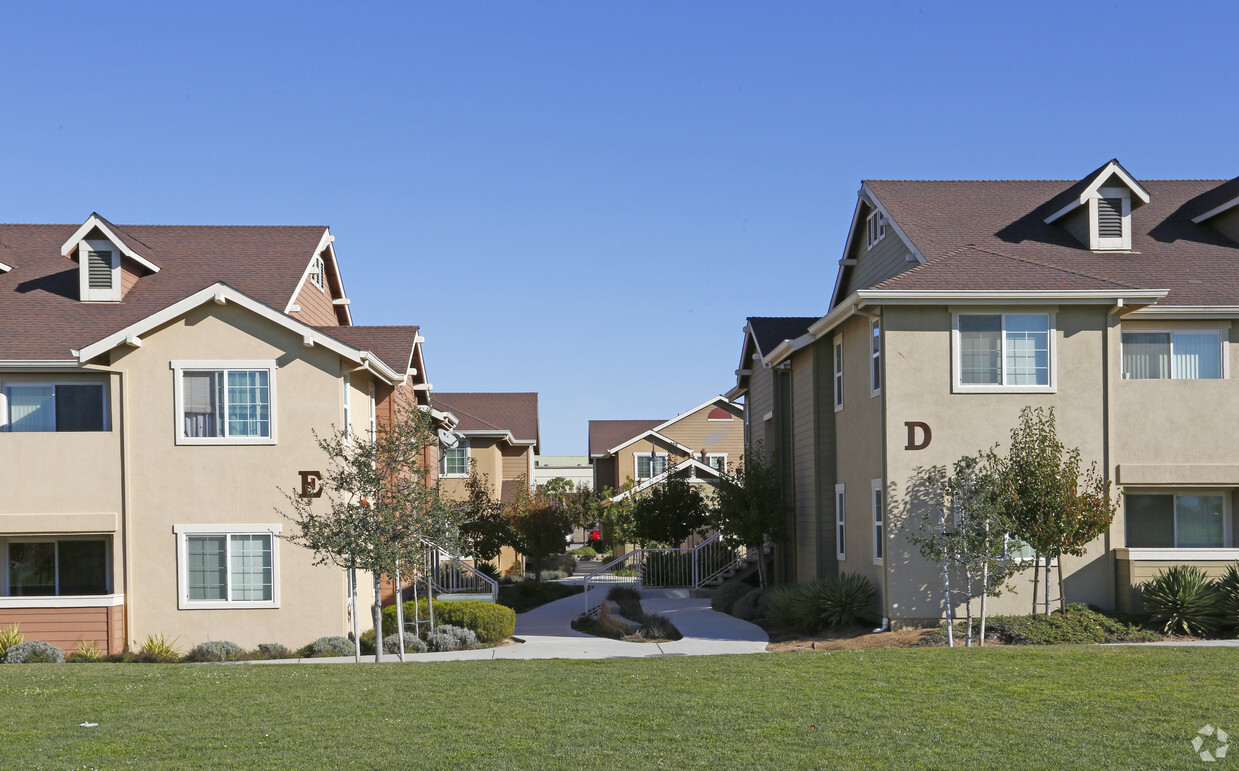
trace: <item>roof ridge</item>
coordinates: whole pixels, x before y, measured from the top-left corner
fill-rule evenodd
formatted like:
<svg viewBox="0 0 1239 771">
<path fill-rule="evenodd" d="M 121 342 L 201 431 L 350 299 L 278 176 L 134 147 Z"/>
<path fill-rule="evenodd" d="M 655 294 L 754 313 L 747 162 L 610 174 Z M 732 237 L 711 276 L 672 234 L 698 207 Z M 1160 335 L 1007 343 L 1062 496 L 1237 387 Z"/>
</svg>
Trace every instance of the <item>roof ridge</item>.
<svg viewBox="0 0 1239 771">
<path fill-rule="evenodd" d="M 947 183 L 1062 183 L 1074 185 L 1090 177 L 1085 177 L 1081 179 L 1019 179 L 1013 178 L 965 179 L 900 178 L 868 179 L 863 179 L 862 183 L 881 182 Z M 1137 180 L 1143 183 L 1154 182 L 1228 182 L 1235 178 L 1150 178 Z"/>
</svg>

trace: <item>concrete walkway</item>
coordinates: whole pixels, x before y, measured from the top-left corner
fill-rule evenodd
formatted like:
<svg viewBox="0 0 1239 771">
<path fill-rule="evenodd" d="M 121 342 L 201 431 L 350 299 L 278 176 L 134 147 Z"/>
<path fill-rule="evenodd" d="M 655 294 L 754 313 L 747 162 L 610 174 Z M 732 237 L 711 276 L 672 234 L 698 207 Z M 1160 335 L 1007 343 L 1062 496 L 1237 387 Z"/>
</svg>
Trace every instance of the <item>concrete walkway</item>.
<svg viewBox="0 0 1239 771">
<path fill-rule="evenodd" d="M 672 590 L 647 590 L 642 592 L 642 605 L 647 613 L 666 615 L 684 636 L 681 640 L 662 643 L 634 643 L 598 637 L 573 630 L 570 623 L 583 612 L 585 605 L 584 595 L 578 594 L 549 603 L 517 616 L 515 638 L 523 640 L 520 644 L 476 650 L 405 655 L 407 663 L 459 660 L 538 659 L 590 659 L 764 653 L 769 638 L 761 627 L 711 609 L 709 599 L 687 597 L 687 592 Z M 324 664 L 354 662 L 351 656 L 280 661 Z M 383 655 L 383 662 L 399 662 L 398 655 Z M 374 662 L 374 656 L 362 656 L 362 662 Z M 605 592 L 608 587 L 600 587 L 590 592 Z"/>
</svg>

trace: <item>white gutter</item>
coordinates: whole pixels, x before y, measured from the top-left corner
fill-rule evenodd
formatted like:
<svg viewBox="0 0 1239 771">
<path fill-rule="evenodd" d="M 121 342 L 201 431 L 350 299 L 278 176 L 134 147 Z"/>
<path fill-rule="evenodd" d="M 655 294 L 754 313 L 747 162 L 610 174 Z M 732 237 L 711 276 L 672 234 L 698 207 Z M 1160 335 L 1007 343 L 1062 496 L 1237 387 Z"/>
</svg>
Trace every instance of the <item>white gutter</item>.
<svg viewBox="0 0 1239 771">
<path fill-rule="evenodd" d="M 859 300 L 870 303 L 925 304 L 974 304 L 978 305 L 1021 304 L 1032 302 L 1063 304 L 1109 304 L 1121 299 L 1129 303 L 1144 301 L 1152 303 L 1163 298 L 1169 293 L 1170 289 L 1154 289 L 1150 290 L 1011 290 L 997 291 L 921 290 L 858 290 L 855 294 Z"/>
</svg>

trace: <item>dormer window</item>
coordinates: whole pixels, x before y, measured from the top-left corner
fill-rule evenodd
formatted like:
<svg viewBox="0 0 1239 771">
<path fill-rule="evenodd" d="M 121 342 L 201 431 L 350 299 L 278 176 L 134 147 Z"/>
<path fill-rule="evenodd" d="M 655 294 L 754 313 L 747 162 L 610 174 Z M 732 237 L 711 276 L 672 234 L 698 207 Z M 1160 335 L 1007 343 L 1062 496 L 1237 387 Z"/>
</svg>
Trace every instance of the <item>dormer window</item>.
<svg viewBox="0 0 1239 771">
<path fill-rule="evenodd" d="M 80 296 L 83 301 L 119 301 L 121 297 L 120 262 L 120 253 L 109 241 L 83 241 L 79 249 L 79 274 Z"/>
<path fill-rule="evenodd" d="M 1104 187 L 1100 189 L 1097 196 L 1090 200 L 1090 248 L 1094 250 L 1131 250 L 1131 227 L 1130 223 L 1131 205 L 1130 191 L 1125 188 Z"/>
<path fill-rule="evenodd" d="M 321 291 L 326 291 L 325 284 L 325 263 L 321 256 L 314 256 L 310 269 L 309 280 Z"/>
<path fill-rule="evenodd" d="M 867 248 L 872 248 L 886 235 L 886 223 L 883 214 L 879 211 L 875 211 L 869 215 L 866 224 L 867 244 Z"/>
</svg>

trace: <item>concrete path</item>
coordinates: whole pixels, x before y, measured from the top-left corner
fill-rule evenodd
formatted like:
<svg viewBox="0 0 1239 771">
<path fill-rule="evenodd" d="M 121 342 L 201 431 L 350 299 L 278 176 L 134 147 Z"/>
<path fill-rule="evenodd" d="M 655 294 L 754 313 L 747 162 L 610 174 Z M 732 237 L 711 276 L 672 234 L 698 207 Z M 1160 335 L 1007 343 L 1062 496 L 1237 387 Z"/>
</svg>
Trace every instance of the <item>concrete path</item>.
<svg viewBox="0 0 1239 771">
<path fill-rule="evenodd" d="M 515 637 L 525 642 L 518 644 L 478 650 L 405 655 L 408 663 L 459 660 L 540 659 L 589 659 L 763 653 L 768 643 L 768 637 L 763 629 L 751 623 L 711 610 L 709 598 L 688 598 L 686 592 L 671 590 L 648 590 L 642 592 L 642 606 L 648 613 L 666 615 L 685 637 L 679 641 L 660 643 L 633 643 L 598 637 L 573 630 L 570 623 L 584 611 L 584 595 L 578 594 L 558 600 L 517 616 Z M 312 663 L 352 663 L 352 656 L 281 661 Z M 398 655 L 383 655 L 383 662 L 398 662 Z M 363 662 L 374 662 L 374 656 L 363 656 Z M 590 591 L 604 592 L 607 588 L 601 587 Z"/>
</svg>

